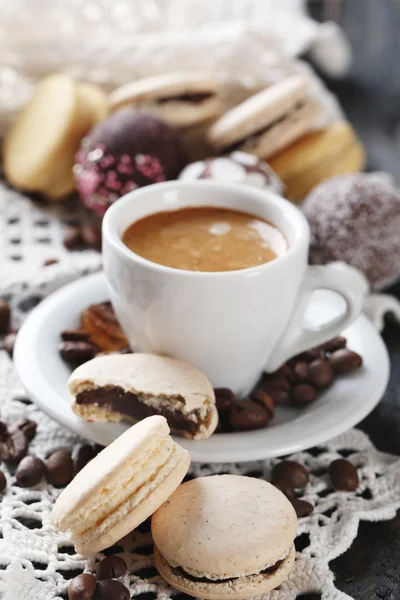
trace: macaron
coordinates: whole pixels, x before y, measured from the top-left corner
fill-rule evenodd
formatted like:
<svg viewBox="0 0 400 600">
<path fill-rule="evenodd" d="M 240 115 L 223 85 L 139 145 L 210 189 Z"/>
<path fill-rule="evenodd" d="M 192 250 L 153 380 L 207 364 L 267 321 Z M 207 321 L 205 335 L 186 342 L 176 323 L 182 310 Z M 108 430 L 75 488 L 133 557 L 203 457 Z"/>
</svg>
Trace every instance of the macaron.
<svg viewBox="0 0 400 600">
<path fill-rule="evenodd" d="M 173 73 L 154 76 L 139 80 L 123 86 L 114 91 L 109 98 L 110 105 L 112 110 L 127 106 L 149 112 L 171 125 L 178 128 L 196 125 L 219 115 L 222 109 L 219 91 L 219 82 L 205 73 Z"/>
<path fill-rule="evenodd" d="M 365 150 L 357 137 L 353 128 L 349 122 L 343 121 L 333 124 L 325 129 L 307 134 L 279 153 L 269 159 L 269 164 L 285 183 L 285 196 L 295 202 L 301 202 L 314 187 L 323 181 L 337 175 L 359 172 L 365 167 Z"/>
<path fill-rule="evenodd" d="M 302 76 L 296 75 L 279 82 L 252 96 L 225 114 L 212 125 L 209 131 L 209 139 L 215 149 L 224 153 L 240 150 L 254 154 L 261 158 L 266 159 L 293 142 L 315 126 L 320 113 L 320 108 L 318 103 L 310 97 L 307 80 Z"/>
<path fill-rule="evenodd" d="M 81 470 L 56 500 L 51 516 L 51 521 L 57 530 L 69 533 L 77 552 L 85 556 L 98 552 L 112 545 L 133 530 L 163 504 L 179 485 L 188 471 L 191 456 L 171 438 L 166 420 L 160 416 L 153 416 L 131 427 L 101 452 Z"/>
<path fill-rule="evenodd" d="M 155 545 L 154 554 L 156 566 L 161 576 L 173 587 L 194 597 L 212 600 L 239 599 L 259 596 L 272 590 L 281 584 L 291 571 L 295 556 L 294 543 L 297 527 L 296 514 L 291 504 L 279 490 L 263 480 L 235 475 L 218 475 L 191 480 L 181 485 L 152 518 L 152 533 Z"/>
<path fill-rule="evenodd" d="M 206 439 L 216 430 L 218 418 L 213 387 L 205 375 L 185 362 L 172 358 L 143 353 L 132 354 L 99 356 L 79 366 L 71 375 L 68 383 L 69 391 L 73 397 L 72 410 L 79 416 L 90 422 L 96 422 L 128 420 L 136 422 L 150 415 L 164 415 L 174 433 L 193 439 Z"/>
</svg>

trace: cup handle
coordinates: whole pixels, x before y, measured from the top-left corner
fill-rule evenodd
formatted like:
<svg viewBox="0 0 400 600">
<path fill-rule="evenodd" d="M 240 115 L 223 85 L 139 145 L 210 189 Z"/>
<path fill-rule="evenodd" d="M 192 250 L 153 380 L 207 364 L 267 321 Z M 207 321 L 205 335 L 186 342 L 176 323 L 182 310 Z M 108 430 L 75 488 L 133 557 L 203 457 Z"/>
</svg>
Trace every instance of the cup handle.
<svg viewBox="0 0 400 600">
<path fill-rule="evenodd" d="M 308 267 L 300 291 L 298 300 L 290 321 L 281 339 L 273 351 L 265 370 L 269 372 L 275 371 L 290 358 L 304 351 L 328 341 L 337 335 L 347 327 L 358 317 L 362 310 L 365 297 L 368 292 L 368 283 L 360 271 L 346 264 L 338 262 L 329 265 Z M 304 329 L 303 322 L 306 309 L 310 301 L 311 293 L 319 289 L 327 289 L 339 293 L 346 301 L 346 310 L 343 314 L 314 329 Z"/>
</svg>

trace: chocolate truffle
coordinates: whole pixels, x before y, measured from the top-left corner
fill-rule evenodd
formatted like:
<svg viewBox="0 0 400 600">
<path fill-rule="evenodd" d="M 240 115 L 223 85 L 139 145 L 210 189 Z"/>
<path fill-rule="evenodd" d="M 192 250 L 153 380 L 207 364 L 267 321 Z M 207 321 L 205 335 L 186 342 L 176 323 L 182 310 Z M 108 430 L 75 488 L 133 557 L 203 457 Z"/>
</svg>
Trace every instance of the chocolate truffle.
<svg viewBox="0 0 400 600">
<path fill-rule="evenodd" d="M 396 189 L 390 176 L 382 172 L 350 174 L 335 177 L 318 185 L 307 197 L 302 207 L 311 229 L 310 264 L 324 264 L 334 261 L 343 261 L 360 269 L 366 276 L 373 290 L 382 289 L 395 281 L 400 275 L 400 192 Z"/>
<path fill-rule="evenodd" d="M 181 139 L 175 130 L 155 117 L 148 114 L 130 109 L 124 109 L 115 113 L 94 127 L 83 140 L 76 158 L 74 173 L 79 194 L 83 202 L 88 208 L 102 217 L 110 205 L 123 195 L 139 187 L 176 178 L 187 162 Z"/>
<path fill-rule="evenodd" d="M 179 175 L 179 179 L 185 180 L 211 179 L 235 183 L 241 183 L 260 188 L 268 189 L 274 193 L 281 194 L 284 187 L 283 183 L 267 163 L 253 155 L 240 151 L 236 151 L 224 156 L 219 156 L 209 158 L 189 164 Z"/>
</svg>

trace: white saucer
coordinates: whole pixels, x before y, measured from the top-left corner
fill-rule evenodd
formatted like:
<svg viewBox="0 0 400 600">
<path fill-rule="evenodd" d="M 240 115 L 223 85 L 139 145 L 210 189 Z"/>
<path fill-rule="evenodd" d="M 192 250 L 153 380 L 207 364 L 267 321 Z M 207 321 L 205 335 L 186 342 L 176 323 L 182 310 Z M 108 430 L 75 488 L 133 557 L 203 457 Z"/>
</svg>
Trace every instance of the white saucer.
<svg viewBox="0 0 400 600">
<path fill-rule="evenodd" d="M 179 443 L 190 451 L 193 461 L 204 462 L 235 462 L 255 460 L 275 456 L 280 456 L 321 444 L 358 423 L 373 409 L 383 395 L 389 376 L 389 361 L 387 352 L 380 336 L 365 316 L 361 315 L 357 320 L 344 334 L 348 340 L 348 346 L 363 355 L 364 365 L 362 369 L 347 376 L 338 378 L 332 387 L 307 408 L 278 407 L 276 416 L 269 427 L 257 431 L 214 435 L 209 440 L 193 441 L 179 438 Z M 90 304 L 108 300 L 106 281 L 102 272 L 81 279 L 55 292 L 34 309 L 23 325 L 18 335 L 14 353 L 14 360 L 19 375 L 27 391 L 34 401 L 51 417 L 67 428 L 84 437 L 103 445 L 110 443 L 127 428 L 127 424 L 90 424 L 76 417 L 70 408 L 67 387 L 70 371 L 59 355 L 59 331 L 78 325 L 80 312 Z M 335 315 L 341 308 L 336 296 L 329 292 L 318 292 L 311 308 L 307 313 L 307 321 L 314 324 Z"/>
</svg>

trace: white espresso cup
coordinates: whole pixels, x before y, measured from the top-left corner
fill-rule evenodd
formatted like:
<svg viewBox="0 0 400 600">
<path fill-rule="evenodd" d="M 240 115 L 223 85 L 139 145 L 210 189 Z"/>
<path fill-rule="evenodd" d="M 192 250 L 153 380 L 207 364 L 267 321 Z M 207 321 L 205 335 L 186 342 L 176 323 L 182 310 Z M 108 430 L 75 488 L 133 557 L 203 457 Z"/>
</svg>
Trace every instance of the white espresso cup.
<svg viewBox="0 0 400 600">
<path fill-rule="evenodd" d="M 208 376 L 214 387 L 228 387 L 240 396 L 246 395 L 253 387 L 264 370 L 274 371 L 292 356 L 329 340 L 351 324 L 360 313 L 367 288 L 366 281 L 358 271 L 344 264 L 308 267 L 309 227 L 302 213 L 291 203 L 272 193 L 242 185 L 205 181 L 174 181 L 148 186 L 127 194 L 115 203 L 107 212 L 103 221 L 103 261 L 112 303 L 131 346 L 145 352 L 172 356 L 187 361 Z M 122 241 L 122 235 L 129 225 L 146 216 L 163 211 L 172 211 L 195 206 L 211 206 L 244 211 L 270 222 L 283 232 L 288 242 L 288 249 L 284 254 L 265 264 L 241 270 L 220 272 L 201 272 L 180 270 L 154 263 L 132 252 Z M 342 315 L 314 330 L 305 329 L 303 325 L 304 315 L 312 293 L 315 289 L 328 289 L 339 293 L 345 299 L 346 309 Z"/>
</svg>

